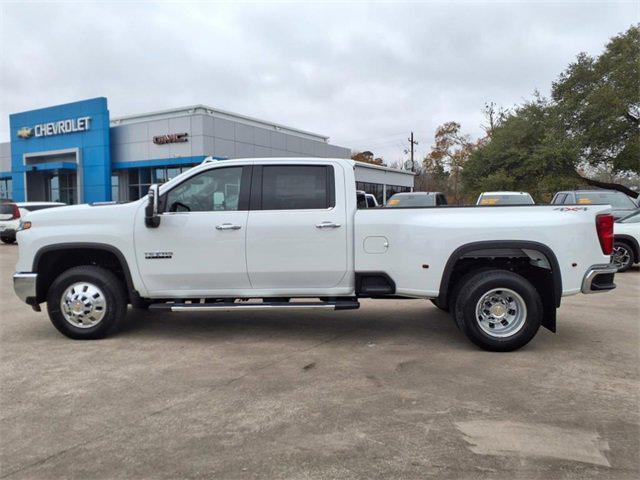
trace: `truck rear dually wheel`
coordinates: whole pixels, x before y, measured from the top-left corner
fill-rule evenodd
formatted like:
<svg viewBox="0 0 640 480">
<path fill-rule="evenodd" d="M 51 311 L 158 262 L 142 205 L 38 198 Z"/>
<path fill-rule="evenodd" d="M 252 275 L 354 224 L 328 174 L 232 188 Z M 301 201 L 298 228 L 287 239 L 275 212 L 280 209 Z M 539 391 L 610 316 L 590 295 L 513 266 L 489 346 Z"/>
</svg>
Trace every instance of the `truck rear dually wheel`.
<svg viewBox="0 0 640 480">
<path fill-rule="evenodd" d="M 493 351 L 512 351 L 524 346 L 535 336 L 540 326 L 543 313 L 542 299 L 535 288 L 524 276 L 505 270 L 491 270 L 469 274 L 461 279 L 462 284 L 455 302 L 454 317 L 459 327 L 471 341 L 483 349 Z"/>
<path fill-rule="evenodd" d="M 103 338 L 115 329 L 126 315 L 127 307 L 127 296 L 121 281 L 111 272 L 103 268 L 92 266 L 78 266 L 65 271 L 54 280 L 47 294 L 47 308 L 50 320 L 59 331 L 66 336 L 73 339 L 96 339 Z"/>
</svg>

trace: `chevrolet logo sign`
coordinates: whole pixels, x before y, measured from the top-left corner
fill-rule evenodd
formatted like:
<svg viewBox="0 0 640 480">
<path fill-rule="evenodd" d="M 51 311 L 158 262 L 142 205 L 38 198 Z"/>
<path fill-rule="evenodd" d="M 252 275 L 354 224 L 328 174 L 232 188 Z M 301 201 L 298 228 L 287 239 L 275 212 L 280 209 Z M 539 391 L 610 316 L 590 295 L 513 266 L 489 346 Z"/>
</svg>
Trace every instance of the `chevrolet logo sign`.
<svg viewBox="0 0 640 480">
<path fill-rule="evenodd" d="M 17 136 L 21 138 L 26 139 L 32 136 L 33 136 L 34 132 L 33 128 L 27 127 L 23 127 L 17 131 Z"/>
</svg>

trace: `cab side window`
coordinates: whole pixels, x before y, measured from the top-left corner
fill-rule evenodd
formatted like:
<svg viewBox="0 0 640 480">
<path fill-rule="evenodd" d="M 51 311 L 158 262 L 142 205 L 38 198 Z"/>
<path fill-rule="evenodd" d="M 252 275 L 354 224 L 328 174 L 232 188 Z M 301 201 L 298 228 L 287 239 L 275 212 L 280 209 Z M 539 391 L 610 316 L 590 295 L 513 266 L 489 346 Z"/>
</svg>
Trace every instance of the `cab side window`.
<svg viewBox="0 0 640 480">
<path fill-rule="evenodd" d="M 215 168 L 201 173 L 186 180 L 166 194 L 166 210 L 170 212 L 197 212 L 220 211 L 234 211 L 239 210 L 239 204 L 243 167 L 231 167 L 227 168 Z"/>
<path fill-rule="evenodd" d="M 266 165 L 262 167 L 261 198 L 261 210 L 268 210 L 325 209 L 333 207 L 335 203 L 333 167 L 324 165 Z"/>
</svg>

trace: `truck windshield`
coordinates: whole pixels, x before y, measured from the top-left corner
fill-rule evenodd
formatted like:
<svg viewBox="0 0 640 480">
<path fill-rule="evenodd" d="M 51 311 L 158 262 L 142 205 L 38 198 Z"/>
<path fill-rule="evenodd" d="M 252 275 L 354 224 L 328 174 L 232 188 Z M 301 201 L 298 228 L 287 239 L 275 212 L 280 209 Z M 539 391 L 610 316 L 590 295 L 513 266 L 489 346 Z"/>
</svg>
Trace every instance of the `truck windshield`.
<svg viewBox="0 0 640 480">
<path fill-rule="evenodd" d="M 519 195 L 501 194 L 499 195 L 483 195 L 480 200 L 479 205 L 530 205 L 534 204 L 533 199 L 528 195 Z"/>
<path fill-rule="evenodd" d="M 398 207 L 418 207 L 435 206 L 435 198 L 433 195 L 419 194 L 396 194 L 391 197 L 388 201 L 386 206 L 391 208 Z"/>
<path fill-rule="evenodd" d="M 620 192 L 595 192 L 581 193 L 579 191 L 576 195 L 576 203 L 581 204 L 606 204 L 610 205 L 614 208 L 621 209 L 630 209 L 637 208 L 633 201 L 626 195 Z"/>
<path fill-rule="evenodd" d="M 638 210 L 618 220 L 618 223 L 640 223 L 640 210 Z"/>
</svg>

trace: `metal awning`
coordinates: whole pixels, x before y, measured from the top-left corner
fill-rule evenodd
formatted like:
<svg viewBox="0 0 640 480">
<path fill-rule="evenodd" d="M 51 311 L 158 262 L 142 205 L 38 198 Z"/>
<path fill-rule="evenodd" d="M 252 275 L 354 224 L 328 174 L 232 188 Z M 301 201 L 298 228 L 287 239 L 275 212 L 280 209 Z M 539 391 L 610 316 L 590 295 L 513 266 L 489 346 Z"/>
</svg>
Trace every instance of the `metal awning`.
<svg viewBox="0 0 640 480">
<path fill-rule="evenodd" d="M 20 171 L 24 172 L 39 171 L 61 170 L 76 171 L 78 167 L 76 162 L 68 162 L 60 161 L 58 162 L 47 162 L 43 163 L 29 164 L 21 166 Z"/>
</svg>

